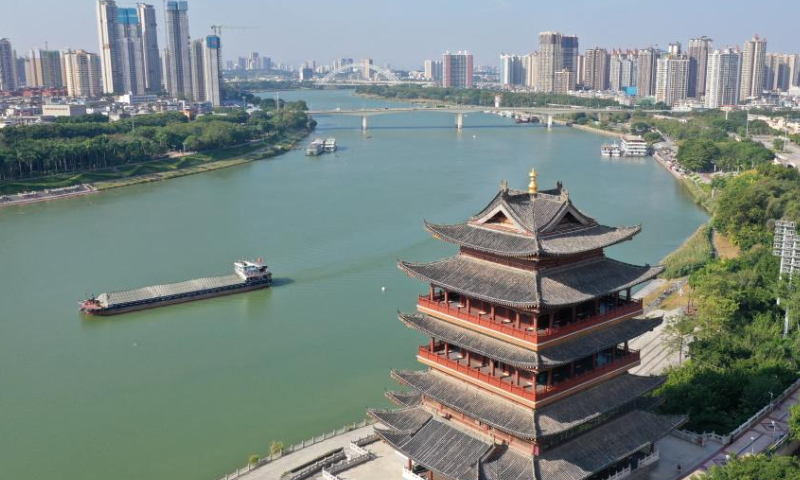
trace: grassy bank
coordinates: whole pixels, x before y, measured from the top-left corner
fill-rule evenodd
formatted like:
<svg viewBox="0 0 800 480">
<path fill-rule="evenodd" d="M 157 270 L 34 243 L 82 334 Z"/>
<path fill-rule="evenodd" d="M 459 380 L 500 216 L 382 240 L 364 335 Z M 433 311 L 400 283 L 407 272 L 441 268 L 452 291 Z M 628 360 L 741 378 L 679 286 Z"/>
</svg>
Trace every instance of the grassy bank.
<svg viewBox="0 0 800 480">
<path fill-rule="evenodd" d="M 695 203 L 700 206 L 708 212 L 713 213 L 714 202 L 711 193 L 710 186 L 701 185 L 690 178 L 684 178 L 680 181 L 682 185 L 692 198 Z"/>
<path fill-rule="evenodd" d="M 713 248 L 711 240 L 711 229 L 708 225 L 704 224 L 676 250 L 665 257 L 662 263 L 665 267 L 665 271 L 662 275 L 666 278 L 674 279 L 685 276 L 702 267 L 713 258 Z"/>
</svg>

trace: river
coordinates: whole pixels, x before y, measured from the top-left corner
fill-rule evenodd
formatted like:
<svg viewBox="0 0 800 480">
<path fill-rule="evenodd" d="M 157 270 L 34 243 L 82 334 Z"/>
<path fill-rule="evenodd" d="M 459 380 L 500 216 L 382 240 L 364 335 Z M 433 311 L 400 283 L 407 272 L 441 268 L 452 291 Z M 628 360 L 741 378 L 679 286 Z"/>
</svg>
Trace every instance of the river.
<svg viewBox="0 0 800 480">
<path fill-rule="evenodd" d="M 635 240 L 610 249 L 610 255 L 631 262 L 654 263 L 674 249 L 707 218 L 670 175 L 652 159 L 611 160 L 600 157 L 599 147 L 607 138 L 576 130 L 513 125 L 509 120 L 486 114 L 467 115 L 463 132 L 455 131 L 453 114 L 423 112 L 372 116 L 368 133 L 360 132 L 360 117 L 320 116 L 317 136 L 336 136 L 341 149 L 333 155 L 306 158 L 301 151 L 237 167 L 65 200 L 0 209 L 0 478 L 58 478 L 62 480 L 214 479 L 244 464 L 250 453 L 264 454 L 274 439 L 289 444 L 364 418 L 365 407 L 385 405 L 384 388 L 399 388 L 389 377 L 390 368 L 415 368 L 415 348 L 425 340 L 396 321 L 396 310 L 413 310 L 416 295 L 427 288 L 397 271 L 396 259 L 427 261 L 453 253 L 455 247 L 433 240 L 423 229 L 423 221 L 458 222 L 483 208 L 506 178 L 513 188 L 526 188 L 531 165 L 537 167 L 540 189 L 562 180 L 578 208 L 608 225 L 643 223 L 644 230 Z M 84 295 L 229 272 L 236 258 L 264 257 L 277 279 L 272 289 L 107 318 L 86 319 L 79 316 L 77 303 Z M 312 109 L 393 105 L 387 102 L 356 97 L 349 91 L 282 92 L 282 99 L 306 99 Z"/>
</svg>

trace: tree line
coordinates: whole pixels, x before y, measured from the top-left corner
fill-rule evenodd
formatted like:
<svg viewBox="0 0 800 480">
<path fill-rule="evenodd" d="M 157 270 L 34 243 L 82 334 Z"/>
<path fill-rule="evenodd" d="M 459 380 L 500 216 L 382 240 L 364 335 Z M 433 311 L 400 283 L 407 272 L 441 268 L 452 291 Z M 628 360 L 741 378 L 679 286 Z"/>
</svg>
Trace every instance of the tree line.
<svg viewBox="0 0 800 480">
<path fill-rule="evenodd" d="M 141 115 L 112 122 L 104 115 L 90 115 L 61 119 L 49 124 L 8 127 L 0 130 L 0 180 L 15 180 L 62 173 L 99 169 L 146 161 L 166 155 L 169 151 L 182 150 L 201 151 L 242 144 L 257 139 L 277 140 L 289 132 L 313 128 L 313 122 L 304 112 L 307 108 L 304 102 L 282 102 L 279 111 L 274 100 L 263 100 L 252 96 L 253 103 L 263 108 L 250 114 L 238 109 L 218 109 L 214 115 L 203 115 L 192 121 L 179 112 L 172 112 Z"/>
</svg>

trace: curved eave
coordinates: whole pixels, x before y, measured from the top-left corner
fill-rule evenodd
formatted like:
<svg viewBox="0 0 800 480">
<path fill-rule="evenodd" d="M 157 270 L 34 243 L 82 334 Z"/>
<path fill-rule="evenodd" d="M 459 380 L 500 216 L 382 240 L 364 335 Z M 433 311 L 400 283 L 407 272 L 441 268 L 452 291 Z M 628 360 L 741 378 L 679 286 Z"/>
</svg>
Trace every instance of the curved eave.
<svg viewBox="0 0 800 480">
<path fill-rule="evenodd" d="M 580 231 L 561 234 L 540 238 L 539 242 L 542 254 L 552 256 L 559 256 L 577 254 L 583 253 L 594 250 L 607 248 L 632 239 L 636 235 L 641 232 L 641 225 L 631 227 L 623 226 L 614 228 L 614 232 L 618 235 L 608 235 L 608 240 L 586 245 L 582 247 L 573 248 L 569 249 L 557 248 L 555 244 L 575 234 L 580 233 Z"/>
<path fill-rule="evenodd" d="M 458 238 L 451 230 L 461 225 L 455 225 L 435 224 L 424 221 L 424 228 L 436 238 L 449 243 L 454 244 L 460 247 L 466 247 L 483 252 L 506 257 L 524 258 L 537 256 L 540 252 L 536 238 L 532 236 L 495 231 L 490 234 L 499 235 L 510 237 L 520 242 L 529 241 L 531 244 L 529 248 L 517 249 L 501 249 Z M 484 229 L 489 232 L 485 227 L 474 226 L 470 226 L 466 228 Z"/>
</svg>

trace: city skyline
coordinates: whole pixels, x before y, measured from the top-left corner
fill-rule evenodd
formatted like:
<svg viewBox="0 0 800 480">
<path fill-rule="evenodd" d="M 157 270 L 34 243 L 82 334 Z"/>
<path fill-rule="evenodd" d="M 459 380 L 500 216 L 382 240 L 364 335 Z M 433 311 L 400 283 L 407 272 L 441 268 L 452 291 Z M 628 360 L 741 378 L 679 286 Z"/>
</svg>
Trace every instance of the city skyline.
<svg viewBox="0 0 800 480">
<path fill-rule="evenodd" d="M 714 39 L 714 48 L 744 46 L 744 41 L 757 34 L 768 39 L 772 52 L 800 51 L 800 42 L 793 34 L 792 20 L 800 13 L 800 6 L 788 6 L 776 0 L 767 0 L 760 5 L 764 10 L 781 11 L 782 15 L 741 16 L 745 2 L 727 2 L 722 10 L 716 1 L 699 4 L 677 0 L 671 9 L 657 10 L 625 0 L 614 0 L 598 5 L 582 0 L 567 6 L 550 5 L 546 8 L 513 0 L 482 3 L 469 9 L 457 8 L 451 0 L 424 6 L 423 11 L 433 18 L 447 14 L 451 19 L 440 28 L 426 30 L 425 35 L 415 34 L 409 27 L 420 19 L 417 9 L 404 3 L 404 8 L 387 16 L 386 9 L 360 0 L 343 5 L 332 5 L 316 0 L 299 5 L 282 0 L 267 7 L 252 0 L 232 0 L 222 7 L 206 0 L 189 1 L 191 12 L 191 29 L 198 38 L 211 33 L 211 24 L 257 27 L 252 29 L 223 31 L 224 57 L 228 61 L 253 50 L 276 61 L 297 65 L 308 60 L 326 63 L 342 56 L 374 58 L 377 65 L 391 64 L 393 68 L 418 69 L 425 59 L 440 55 L 445 51 L 469 50 L 475 57 L 475 65 L 497 65 L 500 52 L 530 53 L 538 48 L 538 32 L 557 31 L 580 37 L 581 51 L 598 45 L 609 49 L 657 46 L 664 48 L 673 40 L 688 45 L 689 39 L 706 35 Z M 3 5 L 4 18 L 15 18 L 13 23 L 0 23 L 0 35 L 10 39 L 18 53 L 44 47 L 55 50 L 81 49 L 98 54 L 96 33 L 90 29 L 62 29 L 63 21 L 92 22 L 94 0 L 65 3 L 52 0 L 41 0 L 50 14 L 44 17 L 22 4 Z M 286 12 L 281 22 L 252 21 L 240 12 L 255 10 Z M 166 45 L 163 5 L 155 1 L 156 18 L 160 45 Z M 630 16 L 623 28 L 609 29 L 608 25 L 619 21 L 625 13 Z M 496 22 L 487 22 L 487 18 L 502 19 L 502 28 L 498 31 Z M 359 29 L 343 28 L 356 22 Z M 649 20 L 657 13 L 659 22 Z"/>
</svg>

